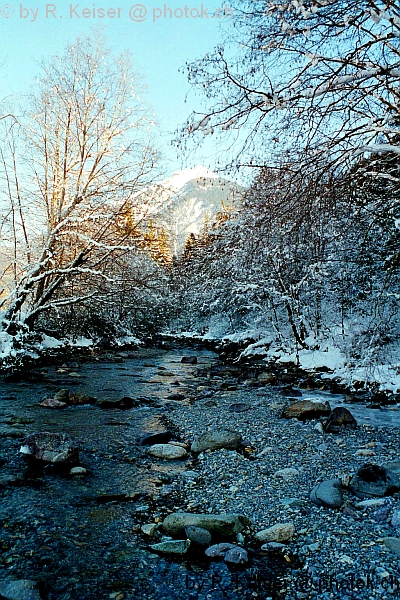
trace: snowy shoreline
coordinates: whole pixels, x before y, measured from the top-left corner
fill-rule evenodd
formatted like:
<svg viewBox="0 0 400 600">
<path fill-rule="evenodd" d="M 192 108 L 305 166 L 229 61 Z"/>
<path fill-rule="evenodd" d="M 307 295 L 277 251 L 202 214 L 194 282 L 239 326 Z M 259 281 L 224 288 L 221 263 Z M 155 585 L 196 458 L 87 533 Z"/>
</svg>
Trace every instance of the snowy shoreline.
<svg viewBox="0 0 400 600">
<path fill-rule="evenodd" d="M 268 339 L 263 338 L 256 340 L 248 332 L 220 337 L 215 337 L 209 334 L 201 335 L 196 332 L 164 333 L 163 339 L 179 342 L 198 343 L 203 344 L 219 353 L 221 358 L 230 362 L 243 364 L 250 363 L 256 363 L 262 365 L 266 368 L 285 369 L 298 373 L 299 376 L 318 374 L 333 393 L 349 393 L 364 396 L 365 400 L 386 404 L 400 403 L 400 365 L 378 365 L 366 367 L 348 364 L 346 358 L 337 346 L 327 344 L 316 350 L 303 350 L 294 351 L 277 344 Z"/>
</svg>

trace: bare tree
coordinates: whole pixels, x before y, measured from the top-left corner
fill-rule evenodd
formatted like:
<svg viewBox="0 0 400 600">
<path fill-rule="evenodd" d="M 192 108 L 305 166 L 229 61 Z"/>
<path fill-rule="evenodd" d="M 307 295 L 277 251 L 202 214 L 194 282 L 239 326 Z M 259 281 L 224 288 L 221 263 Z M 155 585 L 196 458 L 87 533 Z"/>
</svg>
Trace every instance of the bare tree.
<svg viewBox="0 0 400 600">
<path fill-rule="evenodd" d="M 186 143 L 190 133 L 196 140 L 206 135 L 221 133 L 225 138 L 238 140 L 242 149 L 241 163 L 251 165 L 273 164 L 277 154 L 306 149 L 310 165 L 316 154 L 329 158 L 330 167 L 353 162 L 355 155 L 367 152 L 400 152 L 397 136 L 400 110 L 400 5 L 393 0 L 232 0 L 235 17 L 233 30 L 227 37 L 225 45 L 187 67 L 191 85 L 201 88 L 206 98 L 207 106 L 203 114 L 193 114 L 184 127 L 182 140 Z"/>
<path fill-rule="evenodd" d="M 17 128 L 8 129 L 2 148 L 3 204 L 8 206 L 8 225 L 13 247 L 13 283 L 11 291 L 0 300 L 0 309 L 5 310 L 3 324 L 11 332 L 15 323 L 22 322 L 31 328 L 40 314 L 51 308 L 84 301 L 94 294 L 92 290 L 85 293 L 83 286 L 75 285 L 73 295 L 58 294 L 64 285 L 68 290 L 71 279 L 79 283 L 79 278 L 111 282 L 112 278 L 107 275 L 107 267 L 116 255 L 128 252 L 132 247 L 130 234 L 122 235 L 117 220 L 128 204 L 139 220 L 146 212 L 146 206 L 142 206 L 142 195 L 155 175 L 155 168 L 158 155 L 152 142 L 153 124 L 140 100 L 141 82 L 132 70 L 128 54 L 114 58 L 100 35 L 80 38 L 61 55 L 42 65 L 42 71 Z"/>
</svg>

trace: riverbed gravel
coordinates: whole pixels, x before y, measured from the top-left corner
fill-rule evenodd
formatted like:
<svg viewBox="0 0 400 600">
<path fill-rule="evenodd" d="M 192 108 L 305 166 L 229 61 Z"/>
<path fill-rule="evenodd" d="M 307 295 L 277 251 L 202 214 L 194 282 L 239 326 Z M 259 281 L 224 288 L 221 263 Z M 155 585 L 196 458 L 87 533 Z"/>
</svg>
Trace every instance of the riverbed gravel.
<svg viewBox="0 0 400 600">
<path fill-rule="evenodd" d="M 222 449 L 200 453 L 193 469 L 196 473 L 190 478 L 181 476 L 181 491 L 186 500 L 188 511 L 220 513 L 239 511 L 252 519 L 252 526 L 245 534 L 243 546 L 259 549 L 254 537 L 257 532 L 280 523 L 294 523 L 296 534 L 285 547 L 282 560 L 295 563 L 297 568 L 285 573 L 286 600 L 316 598 L 352 598 L 363 599 L 400 597 L 400 557 L 384 545 L 383 538 L 398 536 L 399 530 L 391 524 L 392 517 L 400 508 L 400 500 L 397 494 L 365 507 L 359 507 L 359 499 L 344 489 L 344 502 L 340 510 L 317 506 L 310 501 L 310 492 L 317 482 L 339 478 L 345 483 L 365 463 L 385 464 L 399 458 L 400 428 L 380 428 L 369 425 L 361 425 L 354 431 L 344 431 L 339 434 L 324 434 L 318 420 L 302 421 L 281 419 L 282 410 L 293 400 L 282 396 L 281 390 L 270 386 L 251 388 L 244 382 L 238 384 L 238 390 L 220 390 L 220 379 L 211 379 L 199 386 L 197 401 L 174 408 L 169 417 L 190 444 L 202 432 L 228 428 L 242 435 L 244 442 L 243 452 Z M 232 412 L 232 405 L 239 401 L 250 408 L 242 412 Z"/>
</svg>

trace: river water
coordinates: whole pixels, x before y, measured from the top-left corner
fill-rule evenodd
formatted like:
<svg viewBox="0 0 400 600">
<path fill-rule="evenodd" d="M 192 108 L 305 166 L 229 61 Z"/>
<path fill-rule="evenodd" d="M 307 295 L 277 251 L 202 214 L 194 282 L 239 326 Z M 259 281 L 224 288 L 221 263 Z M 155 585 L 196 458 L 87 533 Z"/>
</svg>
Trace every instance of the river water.
<svg viewBox="0 0 400 600">
<path fill-rule="evenodd" d="M 267 598 L 269 593 L 258 589 L 253 580 L 254 569 L 264 570 L 264 579 L 283 569 L 268 558 L 253 558 L 252 571 L 234 572 L 222 563 L 209 565 L 193 554 L 181 562 L 164 559 L 148 551 L 148 542 L 140 532 L 141 524 L 162 520 L 169 511 L 185 509 L 185 500 L 174 493 L 163 496 L 160 492 L 181 470 L 194 468 L 189 461 L 183 464 L 149 460 L 138 441 L 144 434 L 166 429 L 165 419 L 180 400 L 177 394 L 187 397 L 193 395 L 200 383 L 198 372 L 218 363 L 218 355 L 206 350 L 177 348 L 173 350 L 146 349 L 127 354 L 112 354 L 79 364 L 68 363 L 66 369 L 54 366 L 38 369 L 27 381 L 18 376 L 0 382 L 0 494 L 1 498 L 0 579 L 33 579 L 38 581 L 43 600 L 100 600 L 108 598 L 119 600 L 177 600 L 193 598 L 231 599 Z M 68 472 L 38 465 L 26 460 L 19 452 L 21 441 L 26 435 L 41 431 L 69 433 L 81 445 L 80 464 L 87 469 L 87 476 L 73 477 Z M 141 399 L 141 407 L 129 410 L 103 409 L 89 405 L 53 410 L 40 407 L 39 403 L 62 388 L 79 391 L 102 400 L 127 396 Z M 352 405 L 351 410 L 359 421 L 382 426 L 400 425 L 399 411 L 387 409 L 379 411 Z M 302 396 L 327 399 L 335 406 L 343 403 L 343 398 L 320 392 L 307 392 Z M 182 354 L 196 354 L 198 365 L 181 364 Z M 284 592 L 274 589 L 270 597 L 284 599 Z M 240 402 L 240 386 L 235 399 Z"/>
</svg>

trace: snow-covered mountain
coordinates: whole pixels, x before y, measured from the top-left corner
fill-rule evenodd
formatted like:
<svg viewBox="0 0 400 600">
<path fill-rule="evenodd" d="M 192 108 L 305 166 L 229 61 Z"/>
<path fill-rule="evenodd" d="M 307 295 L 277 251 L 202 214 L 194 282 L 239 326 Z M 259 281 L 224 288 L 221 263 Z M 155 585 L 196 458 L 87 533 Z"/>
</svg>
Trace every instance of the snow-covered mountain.
<svg viewBox="0 0 400 600">
<path fill-rule="evenodd" d="M 222 178 L 202 165 L 194 168 L 179 171 L 160 183 L 159 191 L 162 197 L 162 202 L 157 211 L 152 217 L 155 221 L 166 229 L 170 241 L 172 254 L 178 256 L 182 255 L 187 240 L 190 234 L 198 235 L 206 221 L 212 221 L 215 216 L 224 207 L 238 207 L 244 188 L 233 182 Z"/>
</svg>

